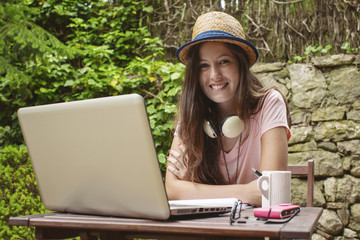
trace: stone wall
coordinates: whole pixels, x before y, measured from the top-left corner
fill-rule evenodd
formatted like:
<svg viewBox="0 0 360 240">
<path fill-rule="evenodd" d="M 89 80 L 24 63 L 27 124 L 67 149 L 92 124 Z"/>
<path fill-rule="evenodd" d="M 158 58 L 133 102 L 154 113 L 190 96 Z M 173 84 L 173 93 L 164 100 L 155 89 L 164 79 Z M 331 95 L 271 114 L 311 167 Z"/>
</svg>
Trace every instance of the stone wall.
<svg viewBox="0 0 360 240">
<path fill-rule="evenodd" d="M 311 239 L 360 239 L 360 56 L 346 55 L 337 55 L 324 57 L 313 58 L 310 64 L 257 63 L 251 70 L 267 85 L 276 85 L 287 99 L 290 107 L 292 122 L 291 132 L 292 136 L 289 142 L 289 164 L 306 164 L 307 159 L 313 159 L 315 164 L 315 177 L 314 206 L 324 207 L 324 210 L 314 233 Z M 292 202 L 302 206 L 306 206 L 306 179 L 296 179 L 292 179 Z"/>
</svg>

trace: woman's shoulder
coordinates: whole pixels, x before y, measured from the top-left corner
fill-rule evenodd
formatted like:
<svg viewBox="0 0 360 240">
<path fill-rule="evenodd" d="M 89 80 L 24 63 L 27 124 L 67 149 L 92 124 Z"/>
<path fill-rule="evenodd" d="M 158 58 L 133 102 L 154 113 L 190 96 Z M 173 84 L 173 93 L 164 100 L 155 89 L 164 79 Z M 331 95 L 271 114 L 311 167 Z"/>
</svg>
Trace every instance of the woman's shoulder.
<svg viewBox="0 0 360 240">
<path fill-rule="evenodd" d="M 265 101 L 268 100 L 274 100 L 278 99 L 282 101 L 284 100 L 283 97 L 283 96 L 279 91 L 275 89 L 271 89 L 267 95 L 266 96 Z"/>
<path fill-rule="evenodd" d="M 267 108 L 274 105 L 285 105 L 285 99 L 281 93 L 277 90 L 275 89 L 271 89 L 266 95 L 263 101 L 262 107 L 261 107 L 262 109 Z"/>
<path fill-rule="evenodd" d="M 264 98 L 260 106 L 260 108 L 258 114 L 262 115 L 263 114 L 266 112 L 271 112 L 276 111 L 282 109 L 286 109 L 286 103 L 284 98 L 282 94 L 276 89 L 271 89 L 264 97 Z"/>
</svg>

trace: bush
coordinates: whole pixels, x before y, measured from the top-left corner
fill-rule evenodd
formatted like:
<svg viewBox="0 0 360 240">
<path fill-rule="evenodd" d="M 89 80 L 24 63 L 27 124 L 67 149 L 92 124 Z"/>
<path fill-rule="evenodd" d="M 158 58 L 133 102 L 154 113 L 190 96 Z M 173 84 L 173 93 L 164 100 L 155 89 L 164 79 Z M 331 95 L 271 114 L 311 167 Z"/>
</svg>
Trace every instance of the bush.
<svg viewBox="0 0 360 240">
<path fill-rule="evenodd" d="M 0 208 L 0 239 L 33 239 L 35 238 L 33 229 L 28 227 L 9 227 L 7 223 L 9 218 L 10 217 L 22 215 L 27 215 L 47 212 L 41 201 L 31 164 L 29 159 L 26 147 L 24 145 L 18 146 L 10 145 L 3 148 L 0 152 L 0 193 L 1 197 Z"/>
</svg>

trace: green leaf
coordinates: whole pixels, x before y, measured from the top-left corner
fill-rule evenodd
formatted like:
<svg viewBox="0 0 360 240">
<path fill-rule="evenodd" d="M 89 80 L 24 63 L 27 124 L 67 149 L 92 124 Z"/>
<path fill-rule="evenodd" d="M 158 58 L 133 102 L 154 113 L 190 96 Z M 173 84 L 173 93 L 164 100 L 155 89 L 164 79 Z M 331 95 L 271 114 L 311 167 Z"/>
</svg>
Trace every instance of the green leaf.
<svg viewBox="0 0 360 240">
<path fill-rule="evenodd" d="M 175 74 L 174 72 L 171 76 L 171 80 L 176 80 L 180 78 L 181 76 L 181 74 L 177 72 Z"/>
<path fill-rule="evenodd" d="M 64 85 L 65 87 L 69 86 L 73 86 L 74 85 L 74 81 L 72 80 L 67 80 Z"/>
<path fill-rule="evenodd" d="M 144 7 L 143 10 L 144 12 L 151 13 L 153 12 L 153 7 L 151 6 L 147 6 L 149 7 Z"/>
</svg>

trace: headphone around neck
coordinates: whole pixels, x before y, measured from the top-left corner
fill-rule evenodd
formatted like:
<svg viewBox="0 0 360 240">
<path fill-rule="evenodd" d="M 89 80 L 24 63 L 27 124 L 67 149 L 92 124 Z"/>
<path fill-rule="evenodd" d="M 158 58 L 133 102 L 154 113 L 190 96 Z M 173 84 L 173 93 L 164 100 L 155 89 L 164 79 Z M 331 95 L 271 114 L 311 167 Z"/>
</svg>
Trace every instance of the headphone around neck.
<svg viewBox="0 0 360 240">
<path fill-rule="evenodd" d="M 219 136 L 224 136 L 230 138 L 235 138 L 239 136 L 243 130 L 244 126 L 244 122 L 243 121 L 239 116 L 235 115 L 230 115 L 223 119 L 219 129 L 216 125 L 212 120 L 205 120 L 203 126 L 203 128 L 205 132 L 208 136 L 212 138 L 216 138 Z"/>
</svg>

